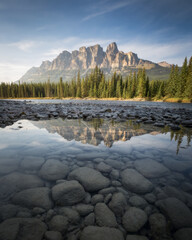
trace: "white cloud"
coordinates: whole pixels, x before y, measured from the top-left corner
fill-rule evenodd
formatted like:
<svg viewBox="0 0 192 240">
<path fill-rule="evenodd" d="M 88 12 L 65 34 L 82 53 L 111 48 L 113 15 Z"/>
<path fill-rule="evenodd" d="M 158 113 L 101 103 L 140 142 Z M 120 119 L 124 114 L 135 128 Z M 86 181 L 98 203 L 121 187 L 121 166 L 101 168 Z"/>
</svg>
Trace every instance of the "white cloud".
<svg viewBox="0 0 192 240">
<path fill-rule="evenodd" d="M 20 65 L 12 63 L 4 62 L 0 62 L 0 82 L 12 82 L 17 80 L 22 77 L 22 76 L 25 72 L 31 68 L 31 66 L 25 65 Z"/>
<path fill-rule="evenodd" d="M 88 15 L 82 19 L 82 21 L 86 21 L 101 15 L 103 15 L 107 13 L 112 12 L 119 9 L 127 6 L 133 2 L 133 0 L 131 1 L 132 0 L 127 1 L 129 0 L 125 1 L 117 2 L 116 4 L 112 4 L 108 3 L 108 5 L 104 5 L 99 8 L 101 9 L 96 9 L 96 11 L 91 14 Z"/>
<path fill-rule="evenodd" d="M 31 41 L 23 40 L 25 41 L 20 41 L 8 44 L 10 46 L 16 47 L 21 50 L 24 51 L 28 51 L 34 47 L 35 47 L 41 44 L 41 42 Z"/>
</svg>

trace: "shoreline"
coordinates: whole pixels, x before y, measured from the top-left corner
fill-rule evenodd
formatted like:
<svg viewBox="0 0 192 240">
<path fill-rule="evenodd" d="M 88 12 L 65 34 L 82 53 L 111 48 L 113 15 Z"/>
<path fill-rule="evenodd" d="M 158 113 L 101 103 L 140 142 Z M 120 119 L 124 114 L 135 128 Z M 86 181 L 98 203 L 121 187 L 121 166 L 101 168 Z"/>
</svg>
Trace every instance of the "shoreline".
<svg viewBox="0 0 192 240">
<path fill-rule="evenodd" d="M 146 101 L 155 102 L 160 102 L 177 103 L 192 103 L 192 100 L 188 99 L 172 98 L 166 98 L 157 100 L 153 99 L 145 98 L 131 98 L 127 99 L 117 98 L 88 98 L 90 97 L 82 98 L 72 97 L 64 98 L 48 97 L 44 97 L 36 98 L 38 97 L 33 98 L 31 97 L 29 98 L 0 98 L 0 100 L 87 100 L 87 101 L 91 100 L 98 101 L 96 100 L 103 101 L 117 101 L 140 102 L 148 102 Z"/>
</svg>

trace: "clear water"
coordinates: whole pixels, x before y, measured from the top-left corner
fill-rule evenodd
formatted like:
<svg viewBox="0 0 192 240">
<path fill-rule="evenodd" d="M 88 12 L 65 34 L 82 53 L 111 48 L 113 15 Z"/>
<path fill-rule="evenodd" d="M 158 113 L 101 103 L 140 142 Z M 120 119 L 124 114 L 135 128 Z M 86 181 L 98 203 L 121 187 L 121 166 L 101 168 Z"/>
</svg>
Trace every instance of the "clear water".
<svg viewBox="0 0 192 240">
<path fill-rule="evenodd" d="M 192 206 L 192 163 L 191 130 L 183 128 L 178 131 L 170 131 L 169 128 L 160 128 L 148 125 L 133 124 L 132 121 L 123 122 L 118 122 L 100 119 L 95 119 L 91 121 L 59 119 L 52 119 L 50 120 L 33 122 L 28 120 L 21 120 L 0 130 L 0 203 L 1 207 L 0 216 L 0 221 L 3 222 L 7 219 L 21 217 L 22 219 L 36 217 L 48 225 L 51 220 L 48 216 L 50 209 L 48 208 L 36 215 L 34 213 L 37 203 L 29 203 L 31 200 L 23 200 L 20 202 L 14 200 L 15 195 L 30 188 L 30 183 L 25 186 L 18 179 L 14 174 L 20 174 L 36 176 L 42 180 L 44 186 L 49 188 L 50 192 L 49 199 L 54 204 L 50 207 L 54 212 L 53 216 L 58 215 L 59 207 L 52 199 L 52 190 L 55 185 L 61 183 L 64 179 L 68 179 L 68 175 L 74 170 L 83 167 L 88 167 L 97 171 L 110 180 L 109 187 L 114 188 L 103 195 L 107 205 L 110 206 L 110 202 L 113 196 L 114 192 L 122 192 L 127 202 L 124 212 L 131 206 L 135 206 L 141 209 L 148 215 L 148 219 L 144 226 L 142 226 L 135 234 L 142 235 L 151 236 L 151 228 L 149 222 L 149 216 L 157 212 L 164 215 L 166 220 L 169 227 L 167 236 L 172 236 L 177 229 L 171 215 L 166 210 L 164 211 L 156 204 L 158 200 L 163 200 L 172 197 L 178 199 L 187 208 L 189 220 L 186 224 L 177 228 L 188 227 L 192 227 L 189 223 Z M 134 169 L 151 182 L 153 186 L 153 190 L 146 192 L 139 193 L 136 191 L 128 189 L 123 182 L 121 173 L 126 169 Z M 58 178 L 54 176 L 54 180 L 44 177 L 41 173 L 41 168 L 49 159 L 58 161 L 68 167 L 68 172 L 66 176 L 62 178 L 58 174 Z M 85 217 L 95 210 L 93 209 L 86 214 L 81 216 L 80 221 L 63 233 L 65 237 L 73 233 L 75 235 L 79 234 L 85 226 Z M 139 161 L 149 161 L 147 160 L 157 161 L 159 165 L 141 169 L 135 163 Z M 83 204 L 92 205 L 92 197 L 99 193 L 102 189 L 94 191 L 85 190 L 89 197 L 88 201 L 82 200 Z M 129 199 L 134 196 L 139 196 L 145 199 L 146 204 L 139 206 Z M 125 228 L 122 217 L 116 216 L 119 226 L 120 231 L 124 232 L 121 227 Z M 150 191 L 153 195 L 154 200 L 149 200 L 146 196 Z M 98 166 L 101 162 L 106 164 L 108 168 L 103 169 Z M 0 240 L 3 239 L 2 229 L 0 224 Z M 158 171 L 158 167 L 163 167 L 164 173 Z M 7 210 L 7 206 L 12 206 L 13 210 Z M 14 206 L 23 207 L 15 210 Z M 33 160 L 38 164 L 32 165 Z M 171 220 L 171 228 L 168 223 Z M 112 171 L 117 174 L 111 174 Z M 67 206 L 71 208 L 75 206 Z M 130 234 L 128 230 L 126 234 Z M 96 220 L 95 225 L 98 225 Z M 106 199 L 108 195 L 109 200 Z"/>
</svg>

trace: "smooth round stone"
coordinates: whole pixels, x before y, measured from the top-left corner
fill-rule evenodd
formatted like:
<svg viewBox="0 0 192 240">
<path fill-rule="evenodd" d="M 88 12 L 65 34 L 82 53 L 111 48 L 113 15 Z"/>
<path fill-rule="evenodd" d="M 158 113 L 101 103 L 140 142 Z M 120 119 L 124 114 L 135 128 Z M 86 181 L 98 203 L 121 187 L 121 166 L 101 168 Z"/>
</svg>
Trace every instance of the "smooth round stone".
<svg viewBox="0 0 192 240">
<path fill-rule="evenodd" d="M 94 226 L 95 224 L 95 214 L 94 213 L 90 213 L 89 215 L 85 217 L 84 222 L 85 226 Z"/>
<path fill-rule="evenodd" d="M 45 235 L 44 236 L 46 240 L 63 240 L 63 238 L 60 232 L 56 231 L 49 231 L 45 232 Z"/>
<path fill-rule="evenodd" d="M 115 228 L 91 226 L 87 226 L 89 227 L 84 228 L 80 236 L 80 240 L 110 240 L 124 240 L 124 239 L 123 235 L 121 231 Z"/>
<path fill-rule="evenodd" d="M 125 213 L 123 216 L 122 220 L 124 228 L 129 232 L 136 232 L 140 230 L 145 224 L 146 223 L 148 218 L 147 217 L 146 213 L 142 210 L 134 207 L 130 207 Z"/>
<path fill-rule="evenodd" d="M 29 208 L 39 207 L 47 210 L 51 208 L 53 204 L 50 198 L 50 189 L 46 187 L 40 187 L 42 188 L 37 188 L 27 189 L 15 194 L 12 199 L 12 202 L 19 205 L 28 207 Z"/>
<path fill-rule="evenodd" d="M 104 196 L 101 194 L 97 194 L 93 195 L 93 196 L 91 200 L 91 204 L 94 205 L 100 202 L 103 202 L 104 200 Z"/>
<path fill-rule="evenodd" d="M 181 228 L 183 229 L 179 229 L 174 235 L 174 239 L 177 240 L 191 240 L 192 234 L 192 228 Z"/>
<path fill-rule="evenodd" d="M 113 212 L 109 209 L 105 203 L 97 203 L 94 210 L 95 214 L 96 221 L 97 225 L 98 225 L 102 227 L 116 227 L 117 225 L 116 217 L 115 216 Z"/>
<path fill-rule="evenodd" d="M 40 168 L 45 161 L 45 159 L 41 157 L 36 157 L 28 156 L 30 157 L 26 157 L 21 161 L 20 165 L 22 169 L 29 170 L 36 170 L 40 169 Z"/>
<path fill-rule="evenodd" d="M 105 177 L 99 172 L 91 168 L 85 167 L 81 167 L 74 170 L 69 174 L 68 178 L 71 180 L 76 180 L 80 182 L 86 190 L 92 192 L 97 191 L 104 188 L 108 187 L 110 183 L 109 179 Z"/>
<path fill-rule="evenodd" d="M 158 162 L 151 159 L 146 159 L 144 160 L 136 160 L 134 163 L 134 165 L 138 172 L 140 172 L 144 177 L 151 178 L 156 178 L 164 176 L 169 174 L 169 171 L 165 166 Z"/>
<path fill-rule="evenodd" d="M 66 178 L 67 174 L 68 174 L 69 170 L 68 166 L 57 160 L 47 160 L 40 169 L 39 174 L 42 178 L 51 181 L 57 181 L 55 180 Z"/>
<path fill-rule="evenodd" d="M 96 167 L 97 170 L 104 173 L 110 173 L 112 169 L 112 167 L 108 165 L 103 162 L 100 162 Z"/>
<path fill-rule="evenodd" d="M 0 200 L 6 199 L 11 196 L 15 193 L 23 190 L 26 189 L 39 187 L 43 187 L 44 186 L 44 182 L 37 176 L 28 174 L 25 174 L 17 172 L 13 172 L 5 176 L 0 179 Z"/>
<path fill-rule="evenodd" d="M 18 239 L 18 231 L 21 240 L 30 239 L 38 240 L 42 240 L 43 236 L 47 229 L 46 225 L 41 221 L 39 219 L 29 218 L 12 218 L 6 220 L 0 224 L 0 239 L 5 240 L 13 240 Z"/>
<path fill-rule="evenodd" d="M 87 204 L 79 203 L 81 204 L 74 205 L 73 208 L 74 209 L 82 216 L 85 216 L 92 212 L 93 212 L 94 208 L 92 205 L 88 204 Z"/>
<path fill-rule="evenodd" d="M 160 213 L 155 213 L 151 215 L 150 215 L 149 219 L 150 229 L 151 227 L 151 232 L 153 236 L 153 237 L 160 236 L 163 238 L 163 236 L 165 236 L 167 231 L 166 227 L 167 227 L 166 219 L 165 219 L 164 215 L 163 215 Z"/>
<path fill-rule="evenodd" d="M 61 232 L 63 234 L 67 231 L 68 227 L 68 219 L 65 217 L 61 215 L 58 215 L 54 216 L 48 224 L 50 230 L 55 231 Z"/>
<path fill-rule="evenodd" d="M 139 196 L 133 196 L 129 198 L 129 202 L 133 205 L 132 206 L 143 209 L 148 205 L 145 199 Z"/>
<path fill-rule="evenodd" d="M 78 181 L 72 180 L 74 181 L 67 181 L 54 186 L 52 189 L 52 196 L 54 201 L 59 205 L 64 206 L 73 205 L 77 203 L 82 201 L 85 197 L 85 192 L 81 184 L 80 185 Z"/>
<path fill-rule="evenodd" d="M 168 198 L 166 199 L 157 201 L 156 203 L 157 207 L 159 207 L 162 212 L 166 214 L 166 215 L 171 221 L 171 222 L 176 229 L 188 227 L 192 227 L 192 213 L 190 209 L 181 201 L 175 198 Z"/>
<path fill-rule="evenodd" d="M 121 173 L 122 181 L 123 184 L 127 190 L 137 193 L 142 194 L 146 193 L 151 192 L 153 188 L 153 184 L 147 179 L 142 175 L 135 170 L 133 169 L 126 169 Z"/>
<path fill-rule="evenodd" d="M 125 208 L 127 204 L 127 202 L 125 197 L 123 193 L 119 192 L 118 193 L 114 193 L 112 197 L 112 199 L 109 204 L 110 209 L 114 212 L 116 216 L 122 216 L 125 210 Z"/>
<path fill-rule="evenodd" d="M 138 235 L 127 235 L 126 240 L 148 240 L 148 238 L 144 236 Z"/>
<path fill-rule="evenodd" d="M 69 223 L 73 224 L 77 224 L 80 220 L 80 216 L 78 212 L 76 210 L 69 207 L 62 207 L 60 208 L 59 208 L 58 212 L 61 216 L 62 215 L 66 216 L 69 222 Z"/>
</svg>

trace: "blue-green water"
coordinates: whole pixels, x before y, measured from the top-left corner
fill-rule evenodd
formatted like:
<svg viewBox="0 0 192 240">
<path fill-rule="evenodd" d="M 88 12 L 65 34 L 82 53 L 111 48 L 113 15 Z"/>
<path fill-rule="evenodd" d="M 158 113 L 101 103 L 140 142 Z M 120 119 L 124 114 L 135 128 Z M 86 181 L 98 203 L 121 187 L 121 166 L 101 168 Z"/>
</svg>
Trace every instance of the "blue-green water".
<svg viewBox="0 0 192 240">
<path fill-rule="evenodd" d="M 94 220 L 88 224 L 100 227 L 114 227 L 124 234 L 124 238 L 130 234 L 144 235 L 149 239 L 156 239 L 149 217 L 157 213 L 164 217 L 166 227 L 163 234 L 171 238 L 178 229 L 192 228 L 192 164 L 191 129 L 183 129 L 173 132 L 167 128 L 163 129 L 148 125 L 142 125 L 134 124 L 130 121 L 124 122 L 118 122 L 100 119 L 96 119 L 92 121 L 52 119 L 44 121 L 37 121 L 21 120 L 0 130 L 0 222 L 0 240 L 11 239 L 17 239 L 18 233 L 9 239 L 9 233 L 5 232 L 5 226 L 11 222 L 5 222 L 11 219 L 14 225 L 14 219 L 22 218 L 24 222 L 27 218 L 40 220 L 49 230 L 60 231 L 64 239 L 72 235 L 81 238 L 82 231 L 87 227 L 86 219 L 91 213 Z M 70 204 L 59 205 L 54 198 L 53 191 L 54 186 L 72 181 L 73 179 L 77 180 L 86 193 L 86 197 Z M 123 220 L 125 214 L 132 207 L 139 209 L 148 217 L 137 230 L 132 231 L 128 228 Z M 117 226 L 100 220 L 93 200 L 98 193 L 101 198 L 100 202 L 104 204 L 114 216 Z M 74 176 L 74 171 L 79 171 L 83 168 L 90 169 L 101 178 L 101 186 L 97 189 L 87 188 L 87 184 L 93 180 L 88 171 L 83 177 Z M 55 228 L 50 225 L 51 218 L 58 215 L 66 216 L 68 223 L 65 231 Z M 131 179 L 129 185 L 125 176 L 127 170 L 132 170 L 141 176 L 141 181 L 147 181 L 151 187 L 146 189 L 141 187 L 143 183 L 139 183 L 137 179 Z M 126 202 L 120 215 L 112 205 L 116 193 L 122 193 Z M 60 210 L 64 207 L 73 209 L 79 217 L 76 223 L 71 223 L 68 215 Z M 173 199 L 173 209 L 175 205 L 174 201 L 179 201 L 177 208 L 170 211 L 162 205 L 168 200 Z M 46 200 L 42 203 L 39 199 L 38 187 L 44 188 L 50 193 L 45 196 Z M 177 209 L 182 212 L 183 207 L 184 223 L 176 223 L 178 218 Z M 29 198 L 25 191 L 31 189 L 35 189 L 34 195 Z M 86 213 L 79 209 L 78 204 L 85 204 L 84 208 L 89 208 Z M 140 204 L 133 200 L 135 196 L 140 198 Z M 22 237 L 18 239 L 28 239 L 22 232 Z M 68 170 L 62 175 L 62 167 Z M 35 211 L 37 207 L 41 209 L 36 215 Z M 102 185 L 103 176 L 107 184 Z M 43 239 L 43 235 L 39 236 L 35 239 Z M 46 166 L 51 159 L 52 165 Z M 50 203 L 47 208 L 46 201 Z M 98 184 L 96 180 L 95 186 Z"/>
</svg>

